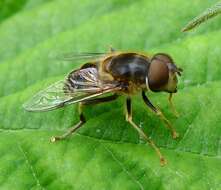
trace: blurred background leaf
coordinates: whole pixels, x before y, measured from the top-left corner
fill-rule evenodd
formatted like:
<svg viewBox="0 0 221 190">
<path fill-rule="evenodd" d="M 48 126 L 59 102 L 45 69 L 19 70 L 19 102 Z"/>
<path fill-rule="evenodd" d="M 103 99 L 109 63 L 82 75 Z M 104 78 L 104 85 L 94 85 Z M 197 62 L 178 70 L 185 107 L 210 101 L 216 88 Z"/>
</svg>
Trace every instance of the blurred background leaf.
<svg viewBox="0 0 221 190">
<path fill-rule="evenodd" d="M 221 189 L 221 156 L 221 130 L 220 126 L 221 116 L 219 109 L 221 105 L 221 93 L 220 84 L 221 74 L 220 19 L 214 19 L 206 26 L 202 26 L 196 31 L 186 34 L 180 32 L 183 25 L 196 15 L 217 2 L 213 0 L 207 1 L 194 0 L 190 2 L 178 0 L 157 1 L 108 0 L 104 2 L 96 0 L 92 1 L 88 0 L 77 1 L 73 0 L 31 1 L 1 1 L 0 31 L 0 150 L 1 154 L 0 173 L 0 189 L 109 189 L 199 189 Z M 142 103 L 139 95 L 135 96 L 133 101 L 134 119 L 155 142 L 161 149 L 168 161 L 168 166 L 160 167 L 159 160 L 154 151 L 140 140 L 138 135 L 124 120 L 123 110 L 124 96 L 115 102 L 86 108 L 85 114 L 88 121 L 83 128 L 70 138 L 65 141 L 52 144 L 48 141 L 52 135 L 61 134 L 78 121 L 77 109 L 75 105 L 45 113 L 27 113 L 22 108 L 22 104 L 35 93 L 53 82 L 64 78 L 68 72 L 82 64 L 81 62 L 64 62 L 54 59 L 58 55 L 69 52 L 94 51 L 106 51 L 110 45 L 119 50 L 143 51 L 149 53 L 162 52 L 169 53 L 178 65 L 184 69 L 184 75 L 180 78 L 179 91 L 174 99 L 177 108 L 181 115 L 178 119 L 174 118 L 169 109 L 166 94 L 148 94 L 154 103 L 159 106 L 180 134 L 180 138 L 176 140 L 172 139 L 168 131 L 158 119 Z"/>
<path fill-rule="evenodd" d="M 18 12 L 25 11 L 25 10 L 33 8 L 49 1 L 53 1 L 51 0 L 16 0 L 18 1 L 12 0 L 1 0 L 0 3 L 0 22 L 1 22 L 17 13 Z"/>
</svg>

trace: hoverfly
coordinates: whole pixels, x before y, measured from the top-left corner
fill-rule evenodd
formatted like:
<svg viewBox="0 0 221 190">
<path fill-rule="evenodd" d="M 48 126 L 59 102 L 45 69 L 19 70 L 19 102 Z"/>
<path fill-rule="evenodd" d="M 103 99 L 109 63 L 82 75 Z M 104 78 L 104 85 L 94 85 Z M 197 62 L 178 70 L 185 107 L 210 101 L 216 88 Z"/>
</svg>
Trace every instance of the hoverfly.
<svg viewBox="0 0 221 190">
<path fill-rule="evenodd" d="M 177 114 L 172 102 L 172 94 L 177 92 L 177 75 L 181 76 L 182 69 L 177 67 L 172 59 L 168 54 L 162 53 L 158 53 L 152 56 L 151 57 L 140 53 L 128 52 L 121 52 L 111 49 L 111 51 L 107 53 L 86 53 L 64 56 L 64 60 L 91 59 L 91 61 L 87 62 L 80 68 L 72 71 L 68 75 L 63 81 L 59 81 L 38 93 L 32 98 L 24 104 L 25 110 L 35 112 L 53 110 L 71 104 L 78 103 L 79 107 L 79 115 L 80 121 L 61 136 L 53 136 L 50 141 L 53 142 L 64 139 L 69 136 L 82 126 L 86 121 L 82 108 L 83 106 L 107 102 L 115 100 L 122 95 L 126 96 L 126 121 L 130 123 L 138 132 L 143 139 L 152 146 L 158 155 L 159 156 L 161 165 L 165 165 L 166 161 L 160 151 L 154 143 L 143 131 L 143 130 L 134 123 L 132 117 L 131 96 L 136 93 L 141 93 L 144 102 L 165 124 L 171 132 L 173 138 L 177 138 L 178 134 L 174 129 L 170 123 L 159 109 L 153 105 L 144 92 L 152 91 L 155 92 L 169 92 L 169 102 L 174 113 Z"/>
</svg>

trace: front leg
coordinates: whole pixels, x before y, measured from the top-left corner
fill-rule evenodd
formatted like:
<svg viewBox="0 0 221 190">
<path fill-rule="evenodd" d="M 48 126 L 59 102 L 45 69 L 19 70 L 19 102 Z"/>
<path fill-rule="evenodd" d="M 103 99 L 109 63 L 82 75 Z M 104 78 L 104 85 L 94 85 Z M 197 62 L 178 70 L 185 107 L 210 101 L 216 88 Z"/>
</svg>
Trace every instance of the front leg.
<svg viewBox="0 0 221 190">
<path fill-rule="evenodd" d="M 178 119 L 179 115 L 179 114 L 176 109 L 172 101 L 172 93 L 170 93 L 168 99 L 170 107 L 172 111 L 176 118 L 177 117 Z"/>
<path fill-rule="evenodd" d="M 128 121 L 133 127 L 133 128 L 137 130 L 139 134 L 145 141 L 151 145 L 151 146 L 156 152 L 160 159 L 160 162 L 162 166 L 166 164 L 166 160 L 165 159 L 162 155 L 159 149 L 151 139 L 147 137 L 147 136 L 140 127 L 139 127 L 133 122 L 132 117 L 132 115 L 131 100 L 129 96 L 126 101 L 126 121 Z"/>
<path fill-rule="evenodd" d="M 169 121 L 160 110 L 153 105 L 150 101 L 145 94 L 144 90 L 143 92 L 142 90 L 142 96 L 145 103 L 159 118 L 163 121 L 167 128 L 169 128 L 171 132 L 172 136 L 174 139 L 178 137 L 179 137 L 179 135 L 175 130 Z"/>
</svg>

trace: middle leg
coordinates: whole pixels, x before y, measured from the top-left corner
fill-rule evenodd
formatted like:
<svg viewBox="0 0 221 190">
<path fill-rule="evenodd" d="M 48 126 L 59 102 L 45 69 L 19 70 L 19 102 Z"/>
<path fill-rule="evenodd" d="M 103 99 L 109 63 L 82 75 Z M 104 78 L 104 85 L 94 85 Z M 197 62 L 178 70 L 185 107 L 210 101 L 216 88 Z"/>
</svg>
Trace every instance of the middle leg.
<svg viewBox="0 0 221 190">
<path fill-rule="evenodd" d="M 131 100 L 129 96 L 126 101 L 126 121 L 128 121 L 133 127 L 133 128 L 137 130 L 139 134 L 145 141 L 151 145 L 151 146 L 156 152 L 160 159 L 160 162 L 162 166 L 166 164 L 166 160 L 165 159 L 161 153 L 159 149 L 151 139 L 147 137 L 147 136 L 140 127 L 139 127 L 133 122 L 132 117 L 132 115 Z"/>
</svg>

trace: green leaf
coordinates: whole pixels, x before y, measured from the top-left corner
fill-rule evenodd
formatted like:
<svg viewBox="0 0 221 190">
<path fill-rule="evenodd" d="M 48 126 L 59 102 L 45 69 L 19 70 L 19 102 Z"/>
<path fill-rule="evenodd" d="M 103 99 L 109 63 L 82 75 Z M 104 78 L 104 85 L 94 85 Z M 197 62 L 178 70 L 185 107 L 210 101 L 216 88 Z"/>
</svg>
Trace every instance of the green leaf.
<svg viewBox="0 0 221 190">
<path fill-rule="evenodd" d="M 4 1 L 6 0 L 1 0 L 0 3 L 0 22 L 1 22 L 6 19 L 12 16 L 18 12 L 22 11 L 22 10 L 34 8 L 46 2 L 50 1 L 52 0 L 20 0 L 12 1 L 14 0 L 10 0 Z"/>
<path fill-rule="evenodd" d="M 201 10 L 213 5 L 216 1 L 204 2 L 197 0 L 192 2 L 175 0 L 162 1 L 158 0 L 152 2 L 143 0 L 138 1 L 126 0 L 109 0 L 104 2 L 84 0 L 80 2 L 73 0 L 61 1 L 56 0 L 46 3 L 39 3 L 36 7 L 19 11 L 14 16 L 2 21 L 0 31 L 0 150 L 1 154 L 0 171 L 0 189 L 95 189 L 108 189 L 114 190 L 123 189 L 195 189 L 221 189 L 221 127 L 221 113 L 219 109 L 221 105 L 221 52 L 221 42 L 220 20 L 215 20 L 208 26 L 188 35 L 180 32 L 182 26 Z M 172 123 L 180 135 L 179 139 L 173 140 L 169 132 L 158 118 L 143 103 L 139 94 L 133 97 L 133 119 L 154 141 L 161 150 L 168 162 L 164 168 L 160 166 L 159 159 L 153 149 L 142 141 L 137 133 L 124 119 L 124 111 L 125 96 L 113 102 L 94 106 L 89 106 L 84 109 L 87 122 L 79 131 L 66 140 L 52 144 L 49 140 L 52 135 L 58 135 L 64 133 L 71 126 L 79 121 L 76 105 L 70 106 L 49 112 L 41 113 L 29 113 L 22 109 L 22 104 L 40 90 L 52 83 L 65 77 L 68 72 L 80 66 L 83 62 L 64 62 L 54 59 L 57 55 L 70 52 L 93 51 L 106 51 L 109 45 L 121 50 L 143 51 L 149 53 L 162 52 L 169 53 L 184 71 L 180 79 L 178 92 L 174 97 L 174 103 L 181 116 L 175 119 L 167 103 L 167 93 L 152 93 L 148 94 L 153 103 L 162 109 L 166 116 Z"/>
</svg>

